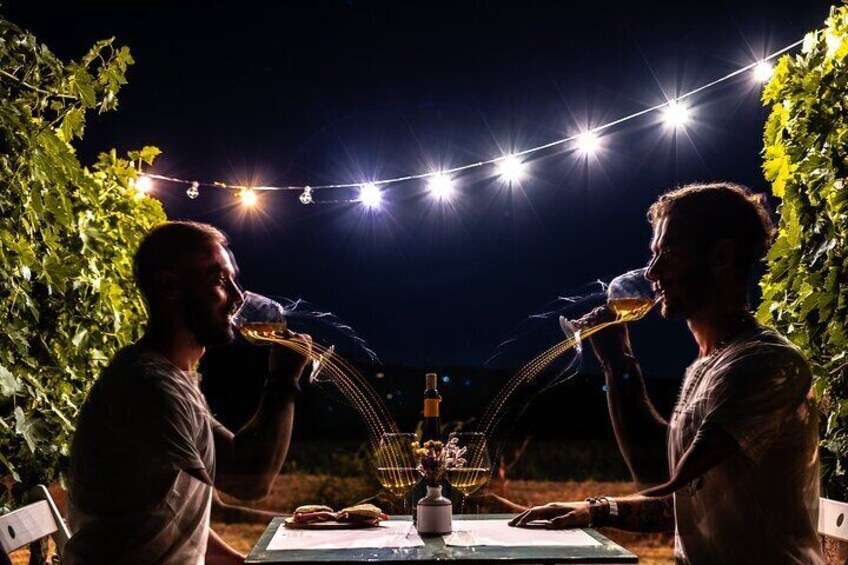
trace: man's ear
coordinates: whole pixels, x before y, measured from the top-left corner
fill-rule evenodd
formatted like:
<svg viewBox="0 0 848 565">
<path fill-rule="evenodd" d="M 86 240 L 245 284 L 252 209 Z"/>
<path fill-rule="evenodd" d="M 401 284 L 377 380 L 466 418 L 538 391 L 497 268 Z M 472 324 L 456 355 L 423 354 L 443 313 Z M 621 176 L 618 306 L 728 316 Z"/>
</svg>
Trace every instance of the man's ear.
<svg viewBox="0 0 848 565">
<path fill-rule="evenodd" d="M 737 249 L 734 241 L 730 239 L 723 239 L 716 244 L 711 251 L 709 256 L 711 268 L 715 272 L 723 273 L 733 269 L 735 264 Z"/>
<path fill-rule="evenodd" d="M 166 300 L 174 300 L 179 296 L 180 292 L 179 278 L 177 274 L 171 271 L 161 270 L 154 275 L 154 280 L 155 294 Z"/>
</svg>

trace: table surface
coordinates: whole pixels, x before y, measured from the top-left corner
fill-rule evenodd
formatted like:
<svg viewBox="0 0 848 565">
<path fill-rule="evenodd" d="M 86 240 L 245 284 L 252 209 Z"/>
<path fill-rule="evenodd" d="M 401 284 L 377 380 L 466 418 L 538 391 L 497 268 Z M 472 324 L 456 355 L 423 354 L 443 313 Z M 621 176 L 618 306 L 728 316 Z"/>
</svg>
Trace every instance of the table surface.
<svg viewBox="0 0 848 565">
<path fill-rule="evenodd" d="M 423 563 L 448 560 L 459 563 L 472 563 L 476 565 L 489 562 L 516 564 L 523 563 L 638 563 L 637 556 L 591 529 L 583 529 L 587 534 L 600 542 L 600 546 L 578 547 L 499 547 L 488 546 L 464 547 L 447 546 L 441 536 L 423 538 L 424 547 L 398 549 L 386 548 L 326 550 L 284 550 L 270 551 L 266 549 L 271 539 L 283 520 L 280 516 L 273 519 L 244 562 L 250 564 L 316 563 L 364 561 L 386 563 L 398 563 L 412 561 Z M 512 518 L 512 514 L 486 514 L 482 515 L 455 515 L 455 520 L 506 520 Z M 405 519 L 393 516 L 393 520 Z"/>
</svg>

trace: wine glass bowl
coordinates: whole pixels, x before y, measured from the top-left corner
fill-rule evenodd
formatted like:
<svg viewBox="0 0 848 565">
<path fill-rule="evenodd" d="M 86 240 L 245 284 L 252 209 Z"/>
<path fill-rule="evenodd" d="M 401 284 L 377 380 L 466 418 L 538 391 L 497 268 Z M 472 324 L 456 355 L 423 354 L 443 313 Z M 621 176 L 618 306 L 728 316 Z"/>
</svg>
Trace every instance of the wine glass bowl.
<svg viewBox="0 0 848 565">
<path fill-rule="evenodd" d="M 655 292 L 651 283 L 646 277 L 647 267 L 627 272 L 614 278 L 607 288 L 607 297 L 606 304 L 608 311 L 598 316 L 591 316 L 592 322 L 582 320 L 577 323 L 560 316 L 559 320 L 560 326 L 567 339 L 573 342 L 578 348 L 582 339 L 613 324 L 633 322 L 642 318 L 655 306 L 659 299 Z"/>
<path fill-rule="evenodd" d="M 281 338 L 285 333 L 287 328 L 285 308 L 276 301 L 256 293 L 245 291 L 243 295 L 243 302 L 231 318 L 231 322 L 245 338 L 254 343 L 270 342 L 274 337 Z"/>
<path fill-rule="evenodd" d="M 311 348 L 306 346 L 301 342 L 296 342 L 287 327 L 286 312 L 285 307 L 275 300 L 246 290 L 243 295 L 243 302 L 231 318 L 231 322 L 248 341 L 256 345 L 275 344 L 286 346 L 309 357 L 312 361 L 309 382 L 313 383 L 319 379 L 323 368 L 333 356 L 335 351 L 335 346 L 324 347 L 313 343 Z"/>
<path fill-rule="evenodd" d="M 420 479 L 415 455 L 413 449 L 413 444 L 416 440 L 416 435 L 411 433 L 383 433 L 374 454 L 378 480 L 385 489 L 400 499 L 406 513 L 409 496 L 409 492 Z"/>
<path fill-rule="evenodd" d="M 463 499 L 483 486 L 490 478 L 492 465 L 488 448 L 488 443 L 486 435 L 480 432 L 456 432 L 450 434 L 449 439 L 457 438 L 458 447 L 466 449 L 463 457 L 465 464 L 458 467 L 452 467 L 447 470 L 448 479 L 452 487 L 463 495 Z"/>
<path fill-rule="evenodd" d="M 616 316 L 616 321 L 622 323 L 634 321 L 642 318 L 651 310 L 658 300 L 651 283 L 646 277 L 647 268 L 642 268 L 619 275 L 611 281 L 607 290 L 607 305 Z"/>
</svg>

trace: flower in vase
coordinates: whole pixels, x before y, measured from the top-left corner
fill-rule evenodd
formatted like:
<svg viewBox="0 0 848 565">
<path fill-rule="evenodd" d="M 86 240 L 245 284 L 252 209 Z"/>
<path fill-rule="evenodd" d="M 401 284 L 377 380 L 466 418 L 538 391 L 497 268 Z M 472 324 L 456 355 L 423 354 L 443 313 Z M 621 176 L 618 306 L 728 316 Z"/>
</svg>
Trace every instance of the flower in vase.
<svg viewBox="0 0 848 565">
<path fill-rule="evenodd" d="M 428 486 L 436 486 L 444 477 L 448 469 L 462 467 L 468 462 L 462 457 L 468 449 L 459 446 L 458 438 L 452 438 L 445 444 L 440 441 L 428 440 L 423 445 L 418 442 L 413 443 L 413 451 L 418 461 L 417 469 L 423 476 Z"/>
</svg>

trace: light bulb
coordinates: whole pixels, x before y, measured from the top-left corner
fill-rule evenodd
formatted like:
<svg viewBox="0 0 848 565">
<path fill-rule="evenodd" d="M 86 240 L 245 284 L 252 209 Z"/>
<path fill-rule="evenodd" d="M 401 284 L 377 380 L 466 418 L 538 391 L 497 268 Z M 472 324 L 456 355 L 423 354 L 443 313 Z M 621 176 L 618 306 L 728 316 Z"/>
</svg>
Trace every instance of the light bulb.
<svg viewBox="0 0 848 565">
<path fill-rule="evenodd" d="M 503 181 L 510 184 L 519 182 L 525 173 L 526 165 L 517 157 L 510 155 L 497 163 L 498 173 Z"/>
<path fill-rule="evenodd" d="M 367 183 L 360 186 L 360 196 L 359 200 L 368 208 L 375 209 L 380 207 L 382 200 L 382 194 L 380 188 L 376 185 L 372 183 Z"/>
<path fill-rule="evenodd" d="M 673 100 L 668 102 L 668 105 L 663 112 L 663 117 L 667 127 L 675 129 L 684 127 L 689 120 L 690 116 L 688 108 L 683 104 Z"/>
<path fill-rule="evenodd" d="M 258 200 L 258 194 L 252 189 L 248 188 L 240 191 L 239 196 L 243 205 L 251 207 L 257 204 Z"/>
<path fill-rule="evenodd" d="M 577 147 L 579 152 L 585 156 L 593 156 L 600 146 L 600 139 L 593 131 L 585 131 L 578 135 L 576 142 Z"/>
<path fill-rule="evenodd" d="M 310 186 L 305 186 L 303 193 L 299 197 L 300 202 L 305 205 L 313 204 L 312 190 Z"/>
<path fill-rule="evenodd" d="M 774 71 L 773 67 L 769 62 L 765 61 L 760 61 L 754 68 L 754 76 L 757 81 L 763 83 L 767 82 L 771 77 Z"/>
<path fill-rule="evenodd" d="M 149 193 L 153 190 L 153 183 L 152 179 L 144 175 L 140 175 L 134 182 L 134 186 L 140 195 L 145 195 Z"/>
<path fill-rule="evenodd" d="M 454 184 L 452 180 L 449 176 L 442 173 L 439 173 L 429 179 L 428 188 L 433 197 L 440 201 L 445 200 L 449 200 L 453 197 L 454 191 Z"/>
</svg>

